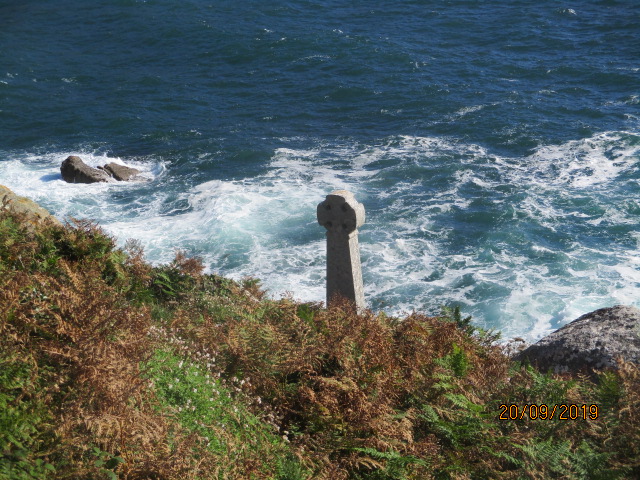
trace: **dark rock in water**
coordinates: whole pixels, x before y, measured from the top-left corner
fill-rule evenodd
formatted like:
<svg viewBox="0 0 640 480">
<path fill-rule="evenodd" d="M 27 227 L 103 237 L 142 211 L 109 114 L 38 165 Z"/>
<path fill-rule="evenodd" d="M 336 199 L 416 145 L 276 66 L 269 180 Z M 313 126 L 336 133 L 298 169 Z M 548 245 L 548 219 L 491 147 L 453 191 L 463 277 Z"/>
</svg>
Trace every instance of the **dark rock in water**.
<svg viewBox="0 0 640 480">
<path fill-rule="evenodd" d="M 541 370 L 558 373 L 569 372 L 584 372 L 591 373 L 596 370 L 616 367 L 616 358 L 621 356 L 624 360 L 640 364 L 640 310 L 634 307 L 617 305 L 613 307 L 600 309 L 582 316 L 530 346 L 513 358 L 520 361 L 527 360 Z"/>
<path fill-rule="evenodd" d="M 136 176 L 142 172 L 136 169 L 111 162 L 103 167 L 102 167 L 106 172 L 112 176 L 117 180 L 121 181 L 140 180 L 144 180 Z"/>
<path fill-rule="evenodd" d="M 70 156 L 62 162 L 61 169 L 62 178 L 69 183 L 87 183 L 108 182 L 112 181 L 111 177 L 105 171 L 91 167 L 85 164 L 79 156 Z"/>
<path fill-rule="evenodd" d="M 142 181 L 147 179 L 138 176 L 142 171 L 112 162 L 102 167 L 93 168 L 85 164 L 79 156 L 70 156 L 62 162 L 61 169 L 61 173 L 64 180 L 70 183 L 83 183 L 112 182 L 114 179 L 120 181 Z"/>
<path fill-rule="evenodd" d="M 47 224 L 54 226 L 61 226 L 62 224 L 45 209 L 30 199 L 17 195 L 7 187 L 0 185 L 0 211 L 6 211 L 10 214 L 19 216 L 24 224 L 29 230 L 33 231 L 37 225 Z"/>
</svg>

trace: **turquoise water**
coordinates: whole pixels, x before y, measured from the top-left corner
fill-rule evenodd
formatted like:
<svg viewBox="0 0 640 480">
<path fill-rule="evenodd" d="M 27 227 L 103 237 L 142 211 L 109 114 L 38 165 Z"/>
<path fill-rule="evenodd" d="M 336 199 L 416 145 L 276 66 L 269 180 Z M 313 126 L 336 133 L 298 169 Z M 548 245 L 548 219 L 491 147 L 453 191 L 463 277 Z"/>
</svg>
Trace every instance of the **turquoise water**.
<svg viewBox="0 0 640 480">
<path fill-rule="evenodd" d="M 140 239 L 151 262 L 168 262 L 178 248 L 202 257 L 209 270 L 233 277 L 258 276 L 275 299 L 287 292 L 301 300 L 324 300 L 324 231 L 315 220 L 315 206 L 333 189 L 349 188 L 365 206 L 368 218 L 360 233 L 366 300 L 371 307 L 394 313 L 415 310 L 437 313 L 442 305 L 458 305 L 479 324 L 533 340 L 590 310 L 619 303 L 640 305 L 640 169 L 640 5 L 635 0 L 566 2 L 548 1 L 403 1 L 399 2 L 135 0 L 99 1 L 0 2 L 0 183 L 37 200 L 59 217 L 91 217 L 123 243 L 128 238 Z M 68 185 L 60 179 L 59 164 L 72 153 L 95 165 L 117 161 L 143 170 L 150 181 L 142 184 Z"/>
</svg>

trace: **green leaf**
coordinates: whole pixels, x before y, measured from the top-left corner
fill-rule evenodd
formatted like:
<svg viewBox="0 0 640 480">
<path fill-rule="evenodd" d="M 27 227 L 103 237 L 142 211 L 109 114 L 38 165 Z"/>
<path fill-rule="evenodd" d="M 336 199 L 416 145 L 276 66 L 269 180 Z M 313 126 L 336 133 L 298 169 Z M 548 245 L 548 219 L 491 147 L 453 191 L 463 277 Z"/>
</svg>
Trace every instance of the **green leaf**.
<svg viewBox="0 0 640 480">
<path fill-rule="evenodd" d="M 124 459 L 121 457 L 117 456 L 112 458 L 105 463 L 105 467 L 111 469 L 115 469 L 119 464 L 124 463 Z"/>
</svg>

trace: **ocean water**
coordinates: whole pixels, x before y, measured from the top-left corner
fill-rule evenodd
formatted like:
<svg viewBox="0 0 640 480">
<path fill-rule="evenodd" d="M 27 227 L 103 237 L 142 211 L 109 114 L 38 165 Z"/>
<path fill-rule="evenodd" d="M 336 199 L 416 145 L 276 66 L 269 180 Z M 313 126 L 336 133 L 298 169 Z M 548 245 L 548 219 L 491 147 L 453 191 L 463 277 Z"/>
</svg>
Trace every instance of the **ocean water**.
<svg viewBox="0 0 640 480">
<path fill-rule="evenodd" d="M 590 310 L 621 303 L 640 306 L 640 7 L 638 0 L 583 0 L 576 2 L 541 0 L 358 1 L 96 0 L 42 0 L 27 2 L 0 1 L 0 183 L 41 203 L 58 217 L 92 218 L 122 244 L 129 238 L 140 239 L 151 262 L 168 262 L 178 249 L 202 257 L 208 270 L 235 278 L 257 276 L 275 299 L 287 293 L 300 300 L 324 301 L 324 229 L 317 224 L 314 207 L 332 190 L 346 187 L 365 205 L 367 220 L 359 232 L 366 300 L 371 308 L 395 314 L 416 310 L 436 314 L 443 305 L 459 305 L 479 325 L 503 330 L 504 337 L 522 336 L 532 341 Z M 72 153 L 95 167 L 113 160 L 142 170 L 149 182 L 70 186 L 60 179 L 59 164 Z"/>
</svg>

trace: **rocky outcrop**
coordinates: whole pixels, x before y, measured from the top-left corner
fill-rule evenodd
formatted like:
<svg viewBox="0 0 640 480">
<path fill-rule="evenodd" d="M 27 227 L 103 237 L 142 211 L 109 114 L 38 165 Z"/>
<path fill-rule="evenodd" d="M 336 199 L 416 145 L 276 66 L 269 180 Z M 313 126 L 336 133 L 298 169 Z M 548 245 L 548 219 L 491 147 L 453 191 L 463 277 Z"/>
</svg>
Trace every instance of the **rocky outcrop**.
<svg viewBox="0 0 640 480">
<path fill-rule="evenodd" d="M 582 372 L 591 373 L 595 370 L 616 367 L 616 358 L 620 356 L 623 360 L 640 364 L 640 310 L 634 307 L 617 305 L 613 307 L 600 309 L 582 316 L 525 349 L 514 357 L 515 360 L 528 361 L 543 371 L 551 371 L 556 373 L 573 372 Z"/>
<path fill-rule="evenodd" d="M 142 172 L 139 170 L 112 162 L 101 168 L 106 172 L 118 181 L 122 181 L 141 180 L 141 177 L 137 176 Z"/>
<path fill-rule="evenodd" d="M 61 169 L 62 178 L 69 183 L 93 183 L 118 181 L 141 181 L 146 180 L 138 175 L 142 171 L 112 162 L 104 166 L 100 166 L 96 168 L 91 167 L 84 163 L 80 157 L 76 156 L 70 156 L 62 162 Z"/>
<path fill-rule="evenodd" d="M 62 178 L 69 183 L 87 183 L 108 182 L 112 181 L 110 175 L 103 170 L 91 167 L 85 164 L 79 156 L 70 156 L 61 163 L 61 170 Z"/>
<path fill-rule="evenodd" d="M 19 196 L 5 186 L 0 185 L 0 210 L 7 211 L 20 217 L 26 227 L 32 230 L 39 225 L 46 224 L 50 225 L 61 226 L 62 224 L 45 209 L 26 197 Z"/>
</svg>

